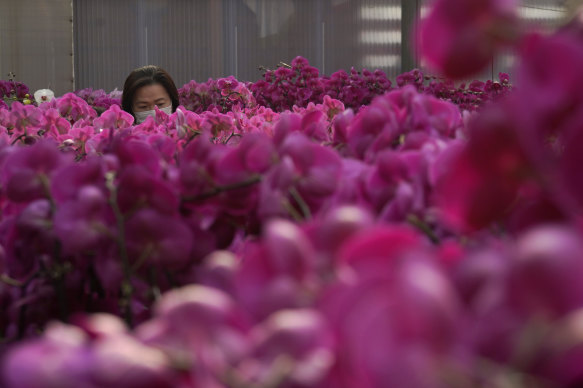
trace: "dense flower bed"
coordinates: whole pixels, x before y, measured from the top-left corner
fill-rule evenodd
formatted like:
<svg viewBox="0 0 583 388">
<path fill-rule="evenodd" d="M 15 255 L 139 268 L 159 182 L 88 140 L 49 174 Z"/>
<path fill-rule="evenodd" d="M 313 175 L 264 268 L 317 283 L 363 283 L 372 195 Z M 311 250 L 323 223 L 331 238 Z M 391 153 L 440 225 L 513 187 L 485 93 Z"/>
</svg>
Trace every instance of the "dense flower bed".
<svg viewBox="0 0 583 388">
<path fill-rule="evenodd" d="M 12 80 L 0 80 L 0 109 L 5 109 L 9 107 L 9 103 L 13 101 L 23 101 L 29 97 L 29 90 L 28 86 L 23 83 Z"/>
<path fill-rule="evenodd" d="M 575 22 L 554 35 L 525 35 L 514 43 L 522 48 L 516 88 L 506 96 L 507 76 L 498 83 L 474 83 L 461 89 L 490 96 L 479 101 L 455 92 L 449 81 L 438 84 L 416 71 L 400 76 L 396 88 L 376 97 L 324 93 L 320 86 L 332 79 L 321 78 L 299 58 L 288 71 L 270 72 L 256 90 L 232 78 L 186 85 L 181 91 L 183 107 L 170 116 L 161 111 L 138 126 L 106 93 L 90 91 L 71 93 L 36 106 L 14 102 L 9 109 L 0 109 L 0 302 L 1 376 L 6 387 L 432 387 L 461 386 L 573 387 L 582 385 L 583 241 L 581 237 L 583 117 L 583 75 L 573 69 L 583 68 L 583 28 Z M 486 24 L 511 23 L 504 1 L 485 1 L 466 9 L 456 0 L 439 0 L 424 29 L 452 22 L 440 7 L 454 6 Z M 432 58 L 451 77 L 464 77 L 477 63 L 450 67 L 458 52 Z M 481 44 L 496 48 L 484 25 L 460 24 L 454 28 L 476 29 L 467 50 Z M 92 108 L 100 98 L 108 108 L 100 115 Z M 315 81 L 306 95 L 300 85 Z M 382 75 L 362 72 L 360 80 Z"/>
<path fill-rule="evenodd" d="M 402 222 L 415 215 L 421 223 L 430 204 L 430 192 L 437 177 L 428 177 L 428 167 L 450 144 L 450 140 L 463 135 L 462 116 L 456 106 L 417 93 L 412 86 L 385 95 L 357 114 L 345 110 L 339 101 L 326 98 L 324 104 L 279 114 L 264 108 L 224 114 L 212 112 L 195 113 L 180 109 L 170 117 L 162 112 L 140 125 L 132 126 L 133 118 L 115 104 L 98 118 L 86 102 L 71 93 L 38 107 L 13 104 L 11 111 L 4 110 L 1 123 L 4 127 L 2 168 L 4 247 L 6 258 L 5 278 L 19 285 L 33 280 L 35 290 L 46 290 L 50 270 L 81 273 L 64 276 L 76 280 L 68 286 L 72 289 L 85 289 L 84 284 L 110 282 L 111 312 L 118 311 L 118 295 L 122 286 L 124 265 L 134 269 L 125 275 L 130 283 L 143 277 L 139 272 L 159 266 L 167 271 L 176 270 L 177 284 L 188 284 L 196 279 L 183 275 L 210 253 L 261 232 L 265 223 L 274 218 L 301 220 L 315 218 L 342 204 L 360 205 L 387 221 Z M 42 307 L 45 319 L 38 315 L 26 320 L 17 309 L 10 309 L 17 315 L 4 317 L 6 329 L 18 337 L 63 312 L 46 300 Z M 66 306 L 73 311 L 86 309 L 95 302 L 96 290 L 86 289 L 86 293 L 77 292 L 78 302 L 67 292 Z M 396 168 L 397 176 L 383 175 L 381 168 Z M 390 126 L 385 125 L 396 112 L 402 115 Z M 160 279 L 164 289 L 170 286 L 167 279 Z M 31 229 L 27 228 L 26 214 L 30 214 Z M 141 302 L 148 308 L 151 299 Z"/>
<path fill-rule="evenodd" d="M 321 76 L 316 68 L 312 67 L 304 57 L 297 57 L 289 65 L 283 64 L 275 70 L 266 70 L 262 80 L 254 82 L 241 82 L 232 77 L 217 79 L 210 79 L 203 83 L 191 81 L 179 88 L 179 103 L 185 108 L 196 113 L 216 110 L 221 113 L 227 113 L 235 109 L 253 108 L 261 106 L 279 113 L 296 108 L 305 108 L 310 104 L 323 104 L 326 97 L 338 100 L 346 107 L 356 112 L 362 107 L 369 105 L 374 97 L 407 85 L 414 85 L 418 91 L 458 105 L 462 111 L 475 111 L 507 94 L 512 88 L 508 74 L 500 73 L 498 81 L 475 81 L 469 84 L 457 84 L 450 80 L 440 79 L 434 76 L 426 76 L 418 69 L 399 75 L 396 79 L 397 87 L 393 88 L 385 73 L 379 70 L 372 72 L 365 69 L 360 72 L 352 68 L 349 74 L 343 70 L 338 71 L 329 76 Z M 76 95 L 82 98 L 99 113 L 114 104 L 120 105 L 120 91 L 107 92 L 89 88 L 76 91 Z"/>
</svg>

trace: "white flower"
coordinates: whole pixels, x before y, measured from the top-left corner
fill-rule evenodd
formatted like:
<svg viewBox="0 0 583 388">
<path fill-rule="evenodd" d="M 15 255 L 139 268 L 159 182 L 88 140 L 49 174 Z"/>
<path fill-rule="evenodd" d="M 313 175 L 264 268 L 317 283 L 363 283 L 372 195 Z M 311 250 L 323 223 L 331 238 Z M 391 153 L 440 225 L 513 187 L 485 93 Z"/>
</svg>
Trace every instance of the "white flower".
<svg viewBox="0 0 583 388">
<path fill-rule="evenodd" d="M 40 103 L 51 101 L 55 96 L 53 91 L 49 89 L 39 89 L 41 90 L 37 90 L 34 94 L 34 97 L 37 104 L 42 104 Z"/>
<path fill-rule="evenodd" d="M 123 91 L 118 90 L 116 86 L 116 88 L 108 94 L 109 98 L 120 99 L 122 98 Z"/>
</svg>

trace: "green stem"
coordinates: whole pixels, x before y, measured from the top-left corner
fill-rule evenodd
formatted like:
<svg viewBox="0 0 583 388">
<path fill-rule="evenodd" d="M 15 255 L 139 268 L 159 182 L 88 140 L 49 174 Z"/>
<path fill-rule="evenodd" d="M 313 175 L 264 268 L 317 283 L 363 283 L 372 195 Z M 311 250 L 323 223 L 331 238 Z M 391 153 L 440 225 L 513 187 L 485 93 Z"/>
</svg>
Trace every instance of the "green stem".
<svg viewBox="0 0 583 388">
<path fill-rule="evenodd" d="M 228 369 L 220 375 L 216 377 L 228 387 L 237 388 L 275 388 L 283 386 L 296 366 L 296 361 L 288 355 L 278 355 L 273 361 L 267 376 L 265 376 L 261 382 L 250 381 L 246 378 L 240 375 L 236 369 Z"/>
<path fill-rule="evenodd" d="M 236 136 L 238 137 L 242 136 L 239 134 L 235 134 L 237 133 L 232 132 L 229 136 L 223 143 L 224 144 L 228 144 L 228 143 L 231 139 L 231 138 Z"/>
<path fill-rule="evenodd" d="M 431 229 L 428 225 L 415 215 L 411 214 L 410 213 L 407 217 L 407 221 L 412 225 L 419 229 L 420 230 L 429 238 L 431 242 L 435 244 L 439 244 L 440 240 L 439 239 Z"/>
<path fill-rule="evenodd" d="M 302 213 L 305 220 L 307 220 L 311 219 L 311 212 L 308 205 L 307 204 L 303 199 L 295 187 L 289 188 L 289 192 L 292 197 L 298 205 Z"/>
<path fill-rule="evenodd" d="M 23 338 L 24 338 L 26 321 L 26 316 L 27 304 L 25 304 L 20 307 L 18 317 L 18 333 L 17 337 L 19 340 Z M 25 299 L 24 298 L 26 295 L 26 287 L 22 287 L 21 292 L 21 298 Z"/>
<path fill-rule="evenodd" d="M 68 307 L 69 305 L 65 291 L 64 278 L 70 267 L 67 263 L 63 262 L 61 255 L 62 248 L 61 243 L 58 239 L 55 239 L 53 250 L 53 254 L 55 263 L 52 267 L 51 271 L 48 272 L 57 297 L 57 301 L 59 317 L 63 322 L 67 322 L 69 314 Z M 56 212 L 56 203 L 51 194 L 50 181 L 47 175 L 40 173 L 39 178 L 43 187 L 46 196 L 50 203 L 50 214 L 52 220 Z"/>
<path fill-rule="evenodd" d="M 68 321 L 68 304 L 66 298 L 64 287 L 62 274 L 57 274 L 53 280 L 53 286 L 55 290 L 57 297 L 57 302 L 59 318 L 61 321 L 66 322 Z"/>
<path fill-rule="evenodd" d="M 88 275 L 90 282 L 91 291 L 97 293 L 98 297 L 100 298 L 104 298 L 105 296 L 105 291 L 101 282 L 97 274 L 93 263 L 91 263 L 88 270 Z"/>
<path fill-rule="evenodd" d="M 157 278 L 156 270 L 154 267 L 150 267 L 149 272 L 149 281 L 152 295 L 154 300 L 159 300 L 161 296 L 161 291 L 158 285 Z"/>
<path fill-rule="evenodd" d="M 177 288 L 178 286 L 178 284 L 172 273 L 166 269 L 165 268 L 164 273 L 166 279 L 171 288 Z"/>
<path fill-rule="evenodd" d="M 283 207 L 287 210 L 291 217 L 297 222 L 301 222 L 303 219 L 302 215 L 297 210 L 291 203 L 287 198 L 283 198 L 282 203 Z"/>
<path fill-rule="evenodd" d="M 10 286 L 15 287 L 23 287 L 27 284 L 24 282 L 22 282 L 12 278 L 5 274 L 0 274 L 0 281 Z"/>
<path fill-rule="evenodd" d="M 121 258 L 124 277 L 121 290 L 121 299 L 120 303 L 127 323 L 130 327 L 133 327 L 133 320 L 131 308 L 131 301 L 133 293 L 133 288 L 131 284 L 131 271 L 125 238 L 125 220 L 117 202 L 117 190 L 115 184 L 115 173 L 111 172 L 106 174 L 106 185 L 110 192 L 109 203 L 115 215 L 118 232 L 117 241 L 119 252 Z"/>
<path fill-rule="evenodd" d="M 26 137 L 26 133 L 24 134 L 23 134 L 19 136 L 15 139 L 14 140 L 11 144 L 11 146 L 15 145 L 17 142 Z"/>
<path fill-rule="evenodd" d="M 267 380 L 264 387 L 269 388 L 276 388 L 282 386 L 285 381 L 289 376 L 292 372 L 295 367 L 296 362 L 291 356 L 287 355 L 279 355 L 274 361 L 272 367 L 272 374 Z"/>
<path fill-rule="evenodd" d="M 234 190 L 248 187 L 260 182 L 263 178 L 260 176 L 253 176 L 243 181 L 234 183 L 222 186 L 217 186 L 203 193 L 191 196 L 186 196 L 182 198 L 182 202 L 195 202 L 202 201 L 215 196 L 221 193 Z"/>
<path fill-rule="evenodd" d="M 26 317 L 27 304 L 23 304 L 19 309 L 18 318 L 18 325 L 17 323 L 18 331 L 17 337 L 20 341 L 20 339 L 24 338 L 25 331 Z M 40 271 L 35 273 L 27 280 L 21 285 L 21 298 L 24 299 L 26 295 L 27 290 L 26 289 L 29 284 L 40 274 Z"/>
<path fill-rule="evenodd" d="M 140 255 L 138 259 L 131 268 L 132 273 L 136 272 L 143 264 L 151 254 L 152 253 L 154 249 L 153 244 L 149 243 L 145 248 Z"/>
</svg>

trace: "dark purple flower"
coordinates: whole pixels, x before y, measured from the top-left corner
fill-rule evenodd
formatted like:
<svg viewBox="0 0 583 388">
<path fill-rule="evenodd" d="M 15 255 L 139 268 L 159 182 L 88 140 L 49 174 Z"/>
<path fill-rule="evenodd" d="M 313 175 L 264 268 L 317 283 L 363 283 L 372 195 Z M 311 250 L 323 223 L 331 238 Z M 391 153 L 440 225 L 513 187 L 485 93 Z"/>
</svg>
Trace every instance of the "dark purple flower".
<svg viewBox="0 0 583 388">
<path fill-rule="evenodd" d="M 138 211 L 130 217 L 126 224 L 126 239 L 131 262 L 137 268 L 144 266 L 173 269 L 185 268 L 189 263 L 193 243 L 190 230 L 180 219 L 160 213 L 151 209 L 144 209 Z"/>
<path fill-rule="evenodd" d="M 5 161 L 2 173 L 2 181 L 9 199 L 16 202 L 27 202 L 35 199 L 48 197 L 50 194 L 50 180 L 53 173 L 57 168 L 65 164 L 67 159 L 64 155 L 60 153 L 56 146 L 50 141 L 37 142 L 34 146 L 17 149 L 10 153 Z"/>
</svg>

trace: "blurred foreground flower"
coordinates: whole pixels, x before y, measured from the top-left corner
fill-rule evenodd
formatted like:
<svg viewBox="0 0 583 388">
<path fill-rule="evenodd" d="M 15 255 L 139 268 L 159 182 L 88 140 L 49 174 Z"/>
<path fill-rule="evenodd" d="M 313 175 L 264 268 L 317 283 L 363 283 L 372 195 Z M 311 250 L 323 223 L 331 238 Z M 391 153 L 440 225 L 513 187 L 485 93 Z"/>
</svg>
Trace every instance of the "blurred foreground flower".
<svg viewBox="0 0 583 388">
<path fill-rule="evenodd" d="M 479 72 L 491 61 L 496 50 L 501 46 L 513 42 L 517 35 L 517 27 L 516 0 L 436 0 L 430 13 L 420 26 L 418 40 L 418 45 L 424 58 L 447 78 L 458 79 L 468 77 Z"/>
</svg>

